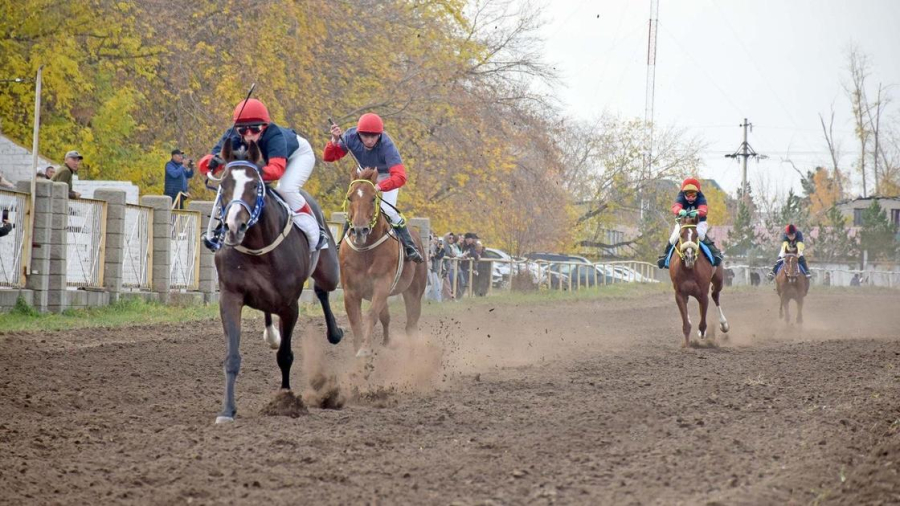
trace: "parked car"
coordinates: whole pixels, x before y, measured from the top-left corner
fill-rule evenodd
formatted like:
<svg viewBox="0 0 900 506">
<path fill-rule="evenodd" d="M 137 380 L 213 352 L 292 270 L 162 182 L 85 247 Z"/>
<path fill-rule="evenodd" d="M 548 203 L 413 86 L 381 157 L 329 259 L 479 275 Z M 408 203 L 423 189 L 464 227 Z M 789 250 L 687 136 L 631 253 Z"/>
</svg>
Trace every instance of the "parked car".
<svg viewBox="0 0 900 506">
<path fill-rule="evenodd" d="M 558 273 L 566 277 L 565 283 L 568 283 L 570 277 L 573 289 L 580 287 L 589 287 L 596 286 L 602 283 L 602 279 L 593 265 L 589 260 L 583 257 L 579 256 L 549 253 L 528 253 L 525 258 L 544 263 L 551 272 Z M 584 268 L 573 264 L 585 264 Z"/>
</svg>

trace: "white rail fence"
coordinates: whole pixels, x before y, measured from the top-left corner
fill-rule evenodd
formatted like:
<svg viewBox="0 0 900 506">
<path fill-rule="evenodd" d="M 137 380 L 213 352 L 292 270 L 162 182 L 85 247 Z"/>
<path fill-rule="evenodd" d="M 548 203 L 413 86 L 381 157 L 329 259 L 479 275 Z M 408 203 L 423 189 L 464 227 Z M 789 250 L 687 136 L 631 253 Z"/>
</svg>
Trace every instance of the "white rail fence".
<svg viewBox="0 0 900 506">
<path fill-rule="evenodd" d="M 66 285 L 71 288 L 103 288 L 103 276 L 104 252 L 106 233 L 106 215 L 107 205 L 105 201 L 86 199 L 70 199 L 68 207 L 67 238 L 67 253 Z"/>
<path fill-rule="evenodd" d="M 122 279 L 122 287 L 139 290 L 150 290 L 152 281 L 152 266 L 153 236 L 152 231 L 153 209 L 145 206 L 127 204 L 125 208 L 125 225 L 123 242 Z"/>
<path fill-rule="evenodd" d="M 19 288 L 24 286 L 26 280 L 23 268 L 24 245 L 30 240 L 25 221 L 27 207 L 31 204 L 27 194 L 4 190 L 0 190 L 0 212 L 8 213 L 8 219 L 14 228 L 5 236 L 0 239 L 0 287 Z"/>
<path fill-rule="evenodd" d="M 634 261 L 620 261 L 596 263 L 565 261 L 490 259 L 444 258 L 440 275 L 430 271 L 429 297 L 433 299 L 455 299 L 465 296 L 487 296 L 495 291 L 528 290 L 543 290 L 570 291 L 629 283 L 657 283 L 656 274 L 657 266 L 646 262 Z M 441 297 L 435 293 L 440 289 Z"/>
<path fill-rule="evenodd" d="M 201 216 L 200 212 L 173 210 L 171 216 L 170 280 L 170 289 L 196 290 L 199 288 Z"/>
</svg>

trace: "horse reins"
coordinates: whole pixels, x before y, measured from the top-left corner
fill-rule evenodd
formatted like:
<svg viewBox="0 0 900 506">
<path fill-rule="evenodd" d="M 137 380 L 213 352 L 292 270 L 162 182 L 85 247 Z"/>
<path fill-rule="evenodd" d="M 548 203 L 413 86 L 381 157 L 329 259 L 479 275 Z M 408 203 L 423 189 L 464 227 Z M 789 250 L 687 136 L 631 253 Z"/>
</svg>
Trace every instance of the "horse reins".
<svg viewBox="0 0 900 506">
<path fill-rule="evenodd" d="M 256 201 L 252 209 L 243 199 L 234 199 L 225 206 L 224 208 L 220 206 L 219 220 L 224 223 L 230 207 L 235 204 L 239 205 L 247 210 L 250 215 L 250 219 L 247 223 L 247 227 L 250 228 L 258 222 L 265 204 L 265 184 L 257 166 L 250 162 L 239 160 L 230 162 L 226 165 L 225 170 L 230 172 L 231 167 L 239 167 L 252 168 L 254 172 L 258 177 L 259 183 L 257 187 L 256 197 Z M 289 235 L 292 227 L 292 220 L 289 212 L 288 214 L 285 227 L 276 239 L 266 247 L 258 249 L 253 249 L 247 248 L 239 244 L 232 247 L 242 253 L 256 256 L 260 256 L 269 253 L 280 245 Z M 220 203 L 222 194 L 222 189 L 220 185 L 215 203 Z M 227 175 L 223 172 L 222 180 Z"/>
</svg>

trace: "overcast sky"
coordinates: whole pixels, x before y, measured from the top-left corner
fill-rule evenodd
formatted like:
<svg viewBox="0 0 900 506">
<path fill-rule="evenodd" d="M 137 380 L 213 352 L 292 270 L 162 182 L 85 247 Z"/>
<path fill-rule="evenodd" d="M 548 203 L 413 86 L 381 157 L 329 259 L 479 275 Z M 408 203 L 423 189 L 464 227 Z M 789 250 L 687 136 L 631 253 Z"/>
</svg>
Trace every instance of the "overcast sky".
<svg viewBox="0 0 900 506">
<path fill-rule="evenodd" d="M 894 102 L 888 110 L 896 123 L 900 120 L 900 0 L 660 0 L 655 95 L 655 122 L 682 127 L 707 141 L 702 176 L 716 179 L 731 193 L 740 186 L 740 164 L 723 156 L 739 148 L 742 132 L 738 126 L 746 116 L 755 126 L 748 141 L 758 152 L 771 158 L 748 164 L 752 185 L 763 175 L 773 189 L 799 188 L 799 178 L 783 159 L 790 158 L 803 169 L 830 164 L 819 121 L 819 112 L 828 117 L 833 102 L 836 113 L 835 129 L 843 152 L 842 168 L 849 169 L 859 148 L 854 140 L 850 105 L 841 84 L 847 80 L 847 48 L 854 43 L 869 56 L 871 64 L 869 87 L 872 98 L 879 82 L 893 85 Z M 591 121 L 604 112 L 643 118 L 645 106 L 646 56 L 650 0 L 551 0 L 543 12 L 547 24 L 542 30 L 546 61 L 553 63 L 565 85 L 557 94 L 567 114 Z"/>
</svg>

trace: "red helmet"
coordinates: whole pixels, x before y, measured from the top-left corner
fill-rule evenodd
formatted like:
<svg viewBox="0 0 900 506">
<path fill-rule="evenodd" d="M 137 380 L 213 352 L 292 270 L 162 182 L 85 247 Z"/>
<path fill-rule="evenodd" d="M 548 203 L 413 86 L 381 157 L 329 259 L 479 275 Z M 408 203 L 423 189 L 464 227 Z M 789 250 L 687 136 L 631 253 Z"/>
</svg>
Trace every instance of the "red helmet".
<svg viewBox="0 0 900 506">
<path fill-rule="evenodd" d="M 233 121 L 237 124 L 249 124 L 270 123 L 271 121 L 267 108 L 261 101 L 252 98 L 245 101 L 241 101 L 235 108 L 233 115 Z"/>
<path fill-rule="evenodd" d="M 796 234 L 797 230 L 795 226 L 796 225 L 790 224 L 786 226 L 785 231 L 786 235 Z"/>
<path fill-rule="evenodd" d="M 363 133 L 378 134 L 383 133 L 384 127 L 382 119 L 377 114 L 371 113 L 366 113 L 361 116 L 358 122 L 357 128 L 357 132 Z"/>
<path fill-rule="evenodd" d="M 693 178 L 688 178 L 683 181 L 681 187 L 681 191 L 689 191 L 700 192 L 701 187 L 700 183 L 697 179 Z"/>
</svg>

